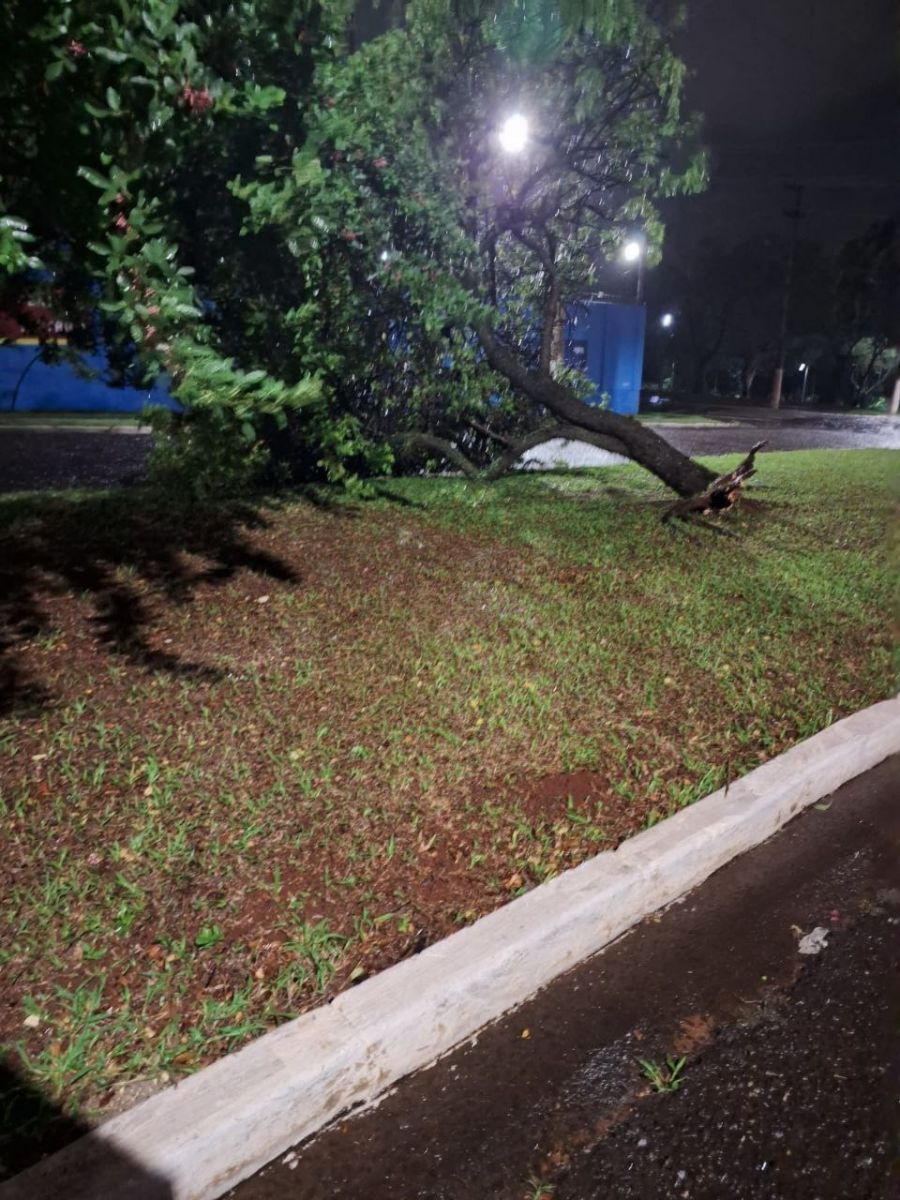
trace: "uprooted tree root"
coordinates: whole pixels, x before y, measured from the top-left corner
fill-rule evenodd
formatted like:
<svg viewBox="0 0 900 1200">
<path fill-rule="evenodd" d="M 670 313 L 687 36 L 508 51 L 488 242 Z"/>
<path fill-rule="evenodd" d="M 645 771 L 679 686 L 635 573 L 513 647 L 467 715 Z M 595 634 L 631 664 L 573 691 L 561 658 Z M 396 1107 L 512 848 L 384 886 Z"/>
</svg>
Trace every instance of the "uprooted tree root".
<svg viewBox="0 0 900 1200">
<path fill-rule="evenodd" d="M 757 472 L 754 463 L 756 454 L 768 442 L 764 440 L 755 444 L 739 465 L 729 473 L 719 476 L 703 493 L 677 501 L 666 509 L 662 517 L 663 524 L 667 524 L 675 519 L 709 528 L 715 528 L 703 520 L 707 516 L 724 512 L 732 508 L 738 499 L 747 480 Z"/>
</svg>

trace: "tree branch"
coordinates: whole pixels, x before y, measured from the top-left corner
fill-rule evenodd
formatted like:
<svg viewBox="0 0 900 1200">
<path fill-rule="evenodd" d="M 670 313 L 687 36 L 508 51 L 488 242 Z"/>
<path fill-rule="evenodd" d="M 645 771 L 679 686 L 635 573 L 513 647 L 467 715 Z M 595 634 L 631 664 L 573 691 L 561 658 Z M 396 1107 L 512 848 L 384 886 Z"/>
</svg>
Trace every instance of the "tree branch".
<svg viewBox="0 0 900 1200">
<path fill-rule="evenodd" d="M 408 432 L 391 437 L 390 442 L 401 450 L 425 449 L 431 451 L 439 455 L 458 469 L 469 479 L 476 480 L 482 476 L 480 470 L 467 456 L 449 441 L 432 434 L 421 432 Z"/>
<path fill-rule="evenodd" d="M 703 491 L 715 477 L 711 471 L 683 455 L 650 428 L 627 416 L 585 403 L 570 390 L 548 375 L 537 375 L 527 369 L 518 358 L 499 342 L 489 324 L 483 323 L 476 332 L 489 366 L 505 377 L 515 389 L 522 392 L 531 402 L 544 408 L 564 424 L 618 441 L 629 458 L 641 464 L 682 496 L 690 496 Z"/>
</svg>

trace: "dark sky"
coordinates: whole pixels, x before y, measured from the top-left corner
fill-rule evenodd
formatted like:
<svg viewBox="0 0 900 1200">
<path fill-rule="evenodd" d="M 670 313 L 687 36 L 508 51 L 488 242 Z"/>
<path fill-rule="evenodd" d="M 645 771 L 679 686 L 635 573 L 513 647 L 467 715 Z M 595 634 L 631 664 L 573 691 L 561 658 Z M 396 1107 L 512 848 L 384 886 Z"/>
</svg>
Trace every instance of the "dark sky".
<svg viewBox="0 0 900 1200">
<path fill-rule="evenodd" d="M 864 230 L 872 221 L 900 210 L 900 73 L 898 69 L 898 0 L 688 0 L 686 27 L 679 39 L 679 50 L 693 74 L 687 89 L 687 107 L 705 114 L 705 139 L 712 152 L 712 180 L 706 195 L 678 202 L 668 213 L 671 238 L 679 243 L 710 234 L 731 241 L 761 230 L 785 228 L 781 214 L 790 199 L 783 182 L 806 183 L 804 236 L 832 246 Z"/>
</svg>

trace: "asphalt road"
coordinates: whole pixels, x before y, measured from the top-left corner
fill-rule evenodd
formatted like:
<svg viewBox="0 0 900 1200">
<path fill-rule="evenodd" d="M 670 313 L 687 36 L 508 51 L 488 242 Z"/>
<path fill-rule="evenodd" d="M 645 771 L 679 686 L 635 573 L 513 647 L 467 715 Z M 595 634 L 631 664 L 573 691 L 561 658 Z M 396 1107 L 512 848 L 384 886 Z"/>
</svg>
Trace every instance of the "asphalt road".
<svg viewBox="0 0 900 1200">
<path fill-rule="evenodd" d="M 900 448 L 900 419 L 849 414 L 773 414 L 760 410 L 744 413 L 738 421 L 732 410 L 708 412 L 715 420 L 728 420 L 726 425 L 657 424 L 652 427 L 679 450 L 692 456 L 709 456 L 733 453 L 745 454 L 756 441 L 767 440 L 767 450 L 787 451 L 810 449 L 837 449 Z M 571 467 L 610 465 L 625 460 L 586 444 L 554 440 L 536 448 L 528 457 L 533 466 L 551 466 L 561 462 Z"/>
<path fill-rule="evenodd" d="M 151 435 L 129 431 L 84 430 L 86 431 L 0 428 L 0 492 L 78 488 L 109 488 L 131 483 L 141 478 L 151 443 Z"/>
<path fill-rule="evenodd" d="M 585 1200 L 653 1200 L 661 1196 L 708 1200 L 897 1200 L 900 1192 L 900 765 L 898 755 L 811 809 L 769 842 L 730 864 L 682 902 L 643 924 L 440 1063 L 404 1081 L 374 1110 L 335 1125 L 229 1193 L 233 1200 Z M 685 1059 L 679 1091 L 657 1094 L 644 1079 L 638 1059 L 664 1064 L 667 1055 Z M 800 954 L 801 938 L 818 928 L 827 944 L 815 955 Z"/>
<path fill-rule="evenodd" d="M 150 434 L 130 431 L 23 430 L 0 426 L 0 492 L 78 487 L 112 487 L 140 479 L 151 442 Z M 874 448 L 883 447 L 900 449 L 900 419 L 851 415 L 783 414 L 777 418 L 761 409 L 742 414 L 741 422 L 721 426 L 657 425 L 655 429 L 681 451 L 695 456 L 746 452 L 754 441 L 768 438 L 770 450 Z M 552 442 L 537 448 L 528 456 L 533 463 L 551 466 L 560 460 L 570 466 L 607 465 L 617 457 L 583 444 Z M 733 409 L 723 414 L 734 423 Z"/>
</svg>

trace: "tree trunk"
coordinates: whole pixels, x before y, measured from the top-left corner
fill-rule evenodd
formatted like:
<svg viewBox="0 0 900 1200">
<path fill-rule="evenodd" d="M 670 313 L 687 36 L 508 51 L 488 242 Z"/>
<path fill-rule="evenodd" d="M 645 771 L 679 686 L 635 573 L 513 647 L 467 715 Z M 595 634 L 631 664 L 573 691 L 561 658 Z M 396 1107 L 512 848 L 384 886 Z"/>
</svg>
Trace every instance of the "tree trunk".
<svg viewBox="0 0 900 1200">
<path fill-rule="evenodd" d="M 477 333 L 488 363 L 533 403 L 544 408 L 561 422 L 613 439 L 624 447 L 624 452 L 680 495 L 686 497 L 702 492 L 715 478 L 715 474 L 678 451 L 648 427 L 629 417 L 583 403 L 569 390 L 546 375 L 536 375 L 528 371 L 513 354 L 497 342 L 490 327 L 482 326 Z"/>
<path fill-rule="evenodd" d="M 900 374 L 895 381 L 888 410 L 890 414 L 897 415 L 900 410 Z"/>
</svg>

